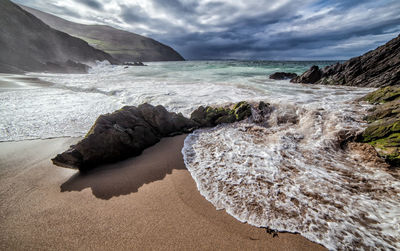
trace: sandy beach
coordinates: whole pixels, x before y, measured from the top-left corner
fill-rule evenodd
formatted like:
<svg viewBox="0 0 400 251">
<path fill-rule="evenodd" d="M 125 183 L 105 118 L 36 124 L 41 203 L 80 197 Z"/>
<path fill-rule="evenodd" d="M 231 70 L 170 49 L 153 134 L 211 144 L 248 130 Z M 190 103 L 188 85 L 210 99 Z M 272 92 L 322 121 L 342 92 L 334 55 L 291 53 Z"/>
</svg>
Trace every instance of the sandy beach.
<svg viewBox="0 0 400 251">
<path fill-rule="evenodd" d="M 78 138 L 64 138 L 0 143 L 0 250 L 38 249 L 47 250 L 137 250 L 141 249 L 186 250 L 246 249 L 267 250 L 323 250 L 323 247 L 311 242 L 297 234 L 281 233 L 274 237 L 263 229 L 239 222 L 224 211 L 218 211 L 201 196 L 183 162 L 181 152 L 185 135 L 170 138 L 166 138 L 156 145 L 148 149 L 140 156 L 112 165 L 106 166 L 86 175 L 81 175 L 77 171 L 54 166 L 49 159 L 79 140 Z"/>
</svg>

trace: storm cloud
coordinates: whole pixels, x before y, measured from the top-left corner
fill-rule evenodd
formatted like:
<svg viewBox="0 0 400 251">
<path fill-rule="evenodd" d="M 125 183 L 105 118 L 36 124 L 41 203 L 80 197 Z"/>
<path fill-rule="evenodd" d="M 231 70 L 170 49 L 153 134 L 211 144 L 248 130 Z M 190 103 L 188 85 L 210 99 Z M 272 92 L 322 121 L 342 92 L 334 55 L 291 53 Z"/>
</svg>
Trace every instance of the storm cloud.
<svg viewBox="0 0 400 251">
<path fill-rule="evenodd" d="M 51 13 L 75 22 L 104 24 L 154 38 L 173 47 L 187 59 L 257 59 L 280 60 L 302 60 L 345 59 L 359 55 L 378 46 L 400 34 L 400 1 L 396 0 L 331 1 L 325 0 L 283 0 L 277 1 L 243 0 L 119 0 L 19 0 L 16 2 Z"/>
</svg>

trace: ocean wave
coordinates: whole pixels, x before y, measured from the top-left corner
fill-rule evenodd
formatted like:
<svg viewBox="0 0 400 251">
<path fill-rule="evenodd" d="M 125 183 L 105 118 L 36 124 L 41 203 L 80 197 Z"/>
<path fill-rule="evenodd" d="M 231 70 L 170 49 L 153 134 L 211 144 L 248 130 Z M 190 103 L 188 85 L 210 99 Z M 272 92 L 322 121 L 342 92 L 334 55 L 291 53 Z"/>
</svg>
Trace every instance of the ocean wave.
<svg viewBox="0 0 400 251">
<path fill-rule="evenodd" d="M 108 96 L 117 96 L 124 91 L 122 90 L 109 90 L 109 91 L 94 87 L 85 87 L 73 86 L 59 85 L 55 84 L 50 87 L 64 90 L 68 90 L 73 92 L 84 93 L 95 93 L 102 94 Z"/>
<path fill-rule="evenodd" d="M 363 126 L 360 122 L 364 107 L 353 107 L 353 109 L 332 109 L 314 108 L 290 105 L 273 105 L 268 114 L 254 114 L 253 120 L 214 128 L 197 130 L 186 138 L 182 151 L 186 165 L 196 183 L 200 193 L 218 209 L 224 209 L 238 220 L 257 226 L 288 232 L 299 233 L 312 241 L 319 243 L 330 249 L 357 249 L 364 250 L 381 249 L 398 250 L 400 246 L 400 171 L 388 171 L 385 164 L 365 157 L 356 147 L 343 148 L 340 144 L 344 138 L 354 135 Z"/>
</svg>

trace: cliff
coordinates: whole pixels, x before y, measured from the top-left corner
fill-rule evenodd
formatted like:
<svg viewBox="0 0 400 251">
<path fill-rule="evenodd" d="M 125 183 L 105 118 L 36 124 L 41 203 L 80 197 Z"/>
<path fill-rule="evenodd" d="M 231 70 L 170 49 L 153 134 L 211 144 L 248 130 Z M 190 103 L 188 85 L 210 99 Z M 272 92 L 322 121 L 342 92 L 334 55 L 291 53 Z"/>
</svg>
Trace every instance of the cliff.
<svg viewBox="0 0 400 251">
<path fill-rule="evenodd" d="M 185 59 L 172 48 L 150 38 L 133 33 L 117 29 L 103 25 L 85 25 L 71 22 L 50 14 L 31 8 L 24 6 L 20 6 L 24 9 L 32 14 L 53 28 L 64 32 L 87 41 L 91 46 L 104 51 L 123 62 L 150 61 L 181 61 Z"/>
<path fill-rule="evenodd" d="M 118 63 L 118 61 L 108 54 L 100 50 L 94 48 L 84 41 L 57 30 L 53 29 L 34 16 L 8 0 L 0 0 L 0 72 L 7 72 L 17 73 L 27 71 L 78 72 L 86 72 L 88 67 L 81 63 L 87 63 L 107 60 L 112 63 Z"/>
</svg>

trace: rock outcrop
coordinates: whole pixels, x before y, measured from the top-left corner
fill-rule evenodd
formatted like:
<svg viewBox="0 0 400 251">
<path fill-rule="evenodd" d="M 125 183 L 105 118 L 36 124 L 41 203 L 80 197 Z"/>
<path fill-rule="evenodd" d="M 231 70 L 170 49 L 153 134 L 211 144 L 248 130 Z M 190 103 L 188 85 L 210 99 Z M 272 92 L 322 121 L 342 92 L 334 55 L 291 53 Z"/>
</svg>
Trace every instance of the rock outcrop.
<svg viewBox="0 0 400 251">
<path fill-rule="evenodd" d="M 53 163 L 59 166 L 77 169 L 84 172 L 94 168 L 99 165 L 114 162 L 138 155 L 145 149 L 155 144 L 163 137 L 172 136 L 184 133 L 188 133 L 199 127 L 208 127 L 223 123 L 230 123 L 242 120 L 250 116 L 252 107 L 246 102 L 239 102 L 231 108 L 227 107 L 218 108 L 212 107 L 200 107 L 192 113 L 191 119 L 185 118 L 183 115 L 169 112 L 162 106 L 154 106 L 147 104 L 143 104 L 137 107 L 131 106 L 127 106 L 113 113 L 100 116 L 83 140 L 72 146 L 66 151 L 58 155 L 52 159 Z"/>
<path fill-rule="evenodd" d="M 358 141 L 369 144 L 375 147 L 380 156 L 384 158 L 387 162 L 393 166 L 400 166 L 400 86 L 390 86 L 378 90 L 369 94 L 362 99 L 374 104 L 378 104 L 366 117 L 366 119 L 369 123 L 369 125 L 361 135 L 359 136 Z"/>
<path fill-rule="evenodd" d="M 78 168 L 82 171 L 86 171 L 100 164 L 113 162 L 124 159 L 131 156 L 137 156 L 146 148 L 156 143 L 163 137 L 175 135 L 182 133 L 188 133 L 198 127 L 197 123 L 184 117 L 183 115 L 169 112 L 162 106 L 153 106 L 148 104 L 144 104 L 137 107 L 131 106 L 127 106 L 111 114 L 101 115 L 87 134 L 85 138 L 65 152 L 56 156 L 53 160 L 54 164 L 66 167 Z"/>
<path fill-rule="evenodd" d="M 213 107 L 209 106 L 205 107 L 201 106 L 194 111 L 193 111 L 191 115 L 191 119 L 196 122 L 202 127 L 210 127 L 215 126 L 219 124 L 226 123 L 231 123 L 242 120 L 247 117 L 251 116 L 251 105 L 244 101 L 243 101 L 234 105 L 232 108 L 228 107 Z"/>
<path fill-rule="evenodd" d="M 298 76 L 296 73 L 280 72 L 276 72 L 272 74 L 269 77 L 269 79 L 279 80 L 292 79 Z"/>
<path fill-rule="evenodd" d="M 294 83 L 310 83 L 315 84 L 338 85 L 360 86 L 367 87 L 382 87 L 396 85 L 400 83 L 400 35 L 384 45 L 361 56 L 353 58 L 341 64 L 339 63 L 320 69 L 318 67 L 314 66 L 300 76 L 291 80 Z"/>
<path fill-rule="evenodd" d="M 291 80 L 291 82 L 300 83 L 308 83 L 313 84 L 320 80 L 322 75 L 322 71 L 320 70 L 318 66 L 314 65 L 307 71 L 301 75 Z"/>
<path fill-rule="evenodd" d="M 132 62 L 134 63 L 130 62 L 126 62 L 125 64 L 124 62 L 124 65 L 129 66 L 148 66 L 146 65 L 142 62 Z"/>
<path fill-rule="evenodd" d="M 105 60 L 115 64 L 120 63 L 108 54 L 92 47 L 86 42 L 78 38 L 69 35 L 60 31 L 53 29 L 34 16 L 8 0 L 0 0 L 0 72 L 9 73 L 31 71 L 37 72 L 42 71 L 71 72 L 80 72 L 86 68 L 82 64 Z"/>
<path fill-rule="evenodd" d="M 135 62 L 140 61 L 144 62 L 155 61 L 181 61 L 185 59 L 182 56 L 172 48 L 153 39 L 139 35 L 134 33 L 116 29 L 112 27 L 104 25 L 87 25 L 75 23 L 41 11 L 21 5 L 22 8 L 35 16 L 54 29 L 61 31 L 84 40 L 97 49 L 107 52 L 115 58 L 122 62 Z"/>
</svg>

